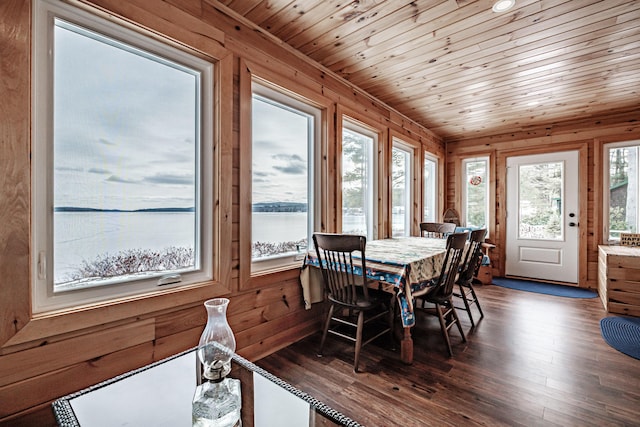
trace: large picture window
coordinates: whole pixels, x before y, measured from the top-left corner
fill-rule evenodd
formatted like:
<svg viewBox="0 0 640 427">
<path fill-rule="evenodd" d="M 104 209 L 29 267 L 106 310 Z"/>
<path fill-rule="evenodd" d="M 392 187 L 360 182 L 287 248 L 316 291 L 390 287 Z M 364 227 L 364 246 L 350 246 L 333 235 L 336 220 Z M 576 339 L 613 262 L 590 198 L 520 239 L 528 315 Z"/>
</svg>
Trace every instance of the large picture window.
<svg viewBox="0 0 640 427">
<path fill-rule="evenodd" d="M 212 279 L 212 156 L 213 134 L 212 111 L 213 65 L 192 55 L 113 23 L 57 2 L 35 2 L 34 76 L 34 312 L 135 294 L 168 286 L 197 282 Z"/>
<path fill-rule="evenodd" d="M 352 121 L 343 119 L 342 132 L 342 233 L 363 235 L 370 239 L 374 238 L 376 218 L 375 212 L 375 167 L 374 154 L 378 137 L 376 133 Z"/>
<path fill-rule="evenodd" d="M 305 253 L 315 228 L 314 199 L 316 148 L 320 139 L 321 110 L 300 100 L 273 89 L 253 82 L 252 112 L 252 271 L 257 272 L 298 262 L 299 257 Z"/>
<path fill-rule="evenodd" d="M 614 241 L 620 241 L 620 233 L 638 233 L 640 229 L 640 140 L 621 143 L 607 144 L 604 149 L 605 170 L 604 177 L 604 206 L 605 240 Z"/>
</svg>

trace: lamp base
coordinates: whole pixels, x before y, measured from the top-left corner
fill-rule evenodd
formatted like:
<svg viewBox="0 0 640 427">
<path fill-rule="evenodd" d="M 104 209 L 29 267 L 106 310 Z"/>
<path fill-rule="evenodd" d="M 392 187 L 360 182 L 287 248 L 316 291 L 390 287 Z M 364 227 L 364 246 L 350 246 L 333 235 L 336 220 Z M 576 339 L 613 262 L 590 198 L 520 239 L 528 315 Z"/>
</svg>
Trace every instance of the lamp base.
<svg viewBox="0 0 640 427">
<path fill-rule="evenodd" d="M 192 426 L 197 427 L 237 427 L 242 425 L 241 418 L 241 399 L 240 380 L 230 378 L 226 378 L 219 382 L 207 381 L 197 386 L 194 396 L 192 406 Z"/>
</svg>

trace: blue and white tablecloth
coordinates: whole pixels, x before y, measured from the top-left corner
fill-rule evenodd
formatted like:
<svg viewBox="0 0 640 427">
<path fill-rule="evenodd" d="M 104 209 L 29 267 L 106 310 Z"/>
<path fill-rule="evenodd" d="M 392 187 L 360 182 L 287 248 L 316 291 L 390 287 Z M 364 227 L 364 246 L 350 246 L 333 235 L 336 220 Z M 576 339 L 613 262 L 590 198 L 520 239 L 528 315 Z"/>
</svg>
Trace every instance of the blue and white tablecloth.
<svg viewBox="0 0 640 427">
<path fill-rule="evenodd" d="M 412 327 L 415 323 L 412 293 L 421 290 L 430 285 L 431 280 L 440 274 L 446 251 L 446 239 L 436 239 L 420 237 L 402 237 L 368 241 L 365 253 L 366 259 L 367 278 L 390 284 L 394 286 L 401 310 L 401 315 L 404 327 Z M 311 283 L 307 266 L 319 267 L 318 259 L 316 253 L 312 249 L 305 258 L 301 278 L 306 304 L 314 300 L 310 296 L 314 287 L 323 285 Z"/>
</svg>

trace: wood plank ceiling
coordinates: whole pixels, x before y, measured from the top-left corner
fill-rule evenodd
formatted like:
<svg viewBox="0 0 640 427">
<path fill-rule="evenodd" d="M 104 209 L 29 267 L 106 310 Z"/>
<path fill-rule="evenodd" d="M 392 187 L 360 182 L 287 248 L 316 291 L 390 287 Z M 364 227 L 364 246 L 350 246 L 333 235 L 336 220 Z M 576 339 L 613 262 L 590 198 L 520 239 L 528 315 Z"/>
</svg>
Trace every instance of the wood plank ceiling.
<svg viewBox="0 0 640 427">
<path fill-rule="evenodd" d="M 220 2 L 349 81 L 449 141 L 516 132 L 626 113 L 639 110 L 640 68 L 640 0 L 517 0 L 514 8 L 501 14 L 491 11 L 492 0 L 222 0 Z"/>
</svg>

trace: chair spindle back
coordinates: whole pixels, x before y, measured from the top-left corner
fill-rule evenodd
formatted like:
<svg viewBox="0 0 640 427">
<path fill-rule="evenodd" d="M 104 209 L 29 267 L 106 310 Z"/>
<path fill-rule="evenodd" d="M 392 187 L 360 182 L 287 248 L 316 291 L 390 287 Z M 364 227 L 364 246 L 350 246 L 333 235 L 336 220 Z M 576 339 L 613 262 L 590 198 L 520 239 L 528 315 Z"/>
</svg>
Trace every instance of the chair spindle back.
<svg viewBox="0 0 640 427">
<path fill-rule="evenodd" d="M 361 274 L 366 271 L 365 249 L 366 245 L 366 237 L 355 235 L 320 233 L 314 233 L 313 239 L 324 281 L 326 291 L 330 300 L 337 301 L 349 305 L 356 305 L 358 296 L 357 289 L 360 288 L 360 292 L 368 301 L 368 293 L 365 275 Z"/>
<path fill-rule="evenodd" d="M 464 261 L 461 265 L 461 269 L 458 282 L 462 284 L 468 283 L 472 280 L 481 264 L 483 257 L 482 248 L 482 244 L 485 238 L 486 233 L 486 229 L 472 230 L 469 236 L 469 244 Z"/>
<path fill-rule="evenodd" d="M 468 235 L 468 232 L 452 233 L 447 237 L 446 252 L 445 259 L 442 266 L 441 272 L 435 288 L 430 294 L 441 296 L 450 296 L 453 292 L 453 287 L 456 281 L 459 268 L 463 253 L 465 248 Z"/>
<path fill-rule="evenodd" d="M 437 238 L 445 238 L 451 233 L 455 232 L 456 225 L 453 223 L 442 223 L 428 222 L 424 222 L 420 224 L 421 235 L 424 237 Z"/>
</svg>

